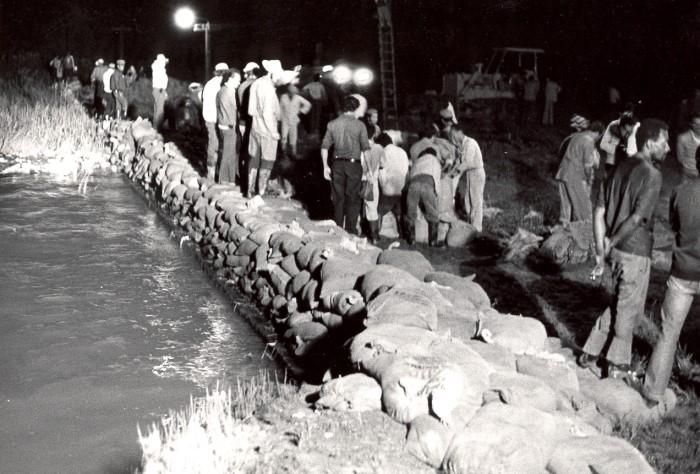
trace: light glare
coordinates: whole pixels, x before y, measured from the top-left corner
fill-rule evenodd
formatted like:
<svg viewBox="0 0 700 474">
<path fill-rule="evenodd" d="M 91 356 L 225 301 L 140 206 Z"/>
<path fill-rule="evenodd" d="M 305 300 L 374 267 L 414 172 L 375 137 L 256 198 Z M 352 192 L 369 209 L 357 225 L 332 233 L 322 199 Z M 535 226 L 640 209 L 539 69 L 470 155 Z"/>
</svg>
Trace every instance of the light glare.
<svg viewBox="0 0 700 474">
<path fill-rule="evenodd" d="M 196 19 L 194 11 L 190 8 L 186 7 L 182 7 L 175 12 L 174 19 L 175 23 L 179 28 L 184 29 L 191 29 L 195 23 Z"/>
<path fill-rule="evenodd" d="M 333 73 L 333 77 L 336 83 L 340 84 L 344 84 L 349 82 L 352 80 L 353 74 L 351 70 L 346 66 L 341 65 L 334 68 Z"/>
<path fill-rule="evenodd" d="M 353 79 L 354 83 L 358 86 L 367 86 L 372 82 L 374 77 L 373 73 L 370 69 L 362 67 L 364 68 L 359 68 L 355 71 L 353 75 Z"/>
</svg>

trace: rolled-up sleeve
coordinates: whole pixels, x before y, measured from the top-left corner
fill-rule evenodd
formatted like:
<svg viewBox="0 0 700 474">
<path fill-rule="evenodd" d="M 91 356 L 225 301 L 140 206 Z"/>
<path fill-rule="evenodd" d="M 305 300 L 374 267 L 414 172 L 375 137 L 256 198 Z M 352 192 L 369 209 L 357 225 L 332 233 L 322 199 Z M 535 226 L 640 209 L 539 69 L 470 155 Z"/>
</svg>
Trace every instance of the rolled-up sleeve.
<svg viewBox="0 0 700 474">
<path fill-rule="evenodd" d="M 323 149 L 329 150 L 328 149 L 334 144 L 330 125 L 327 129 L 322 142 L 321 147 Z"/>
</svg>

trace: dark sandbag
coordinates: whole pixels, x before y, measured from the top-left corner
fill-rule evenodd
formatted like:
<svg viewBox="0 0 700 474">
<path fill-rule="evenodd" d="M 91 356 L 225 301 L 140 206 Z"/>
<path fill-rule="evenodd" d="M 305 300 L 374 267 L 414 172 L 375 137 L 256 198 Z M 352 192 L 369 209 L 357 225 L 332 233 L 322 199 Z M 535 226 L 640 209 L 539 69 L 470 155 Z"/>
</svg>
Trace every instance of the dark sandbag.
<svg viewBox="0 0 700 474">
<path fill-rule="evenodd" d="M 456 220 L 450 223 L 450 227 L 447 233 L 445 241 L 448 247 L 455 248 L 459 248 L 465 246 L 477 237 L 478 231 L 469 223 L 460 220 Z"/>
<path fill-rule="evenodd" d="M 314 279 L 310 279 L 308 283 L 304 287 L 302 291 L 302 299 L 308 308 L 312 309 L 318 306 L 319 290 L 319 282 Z"/>
<path fill-rule="evenodd" d="M 276 295 L 273 299 L 272 304 L 272 306 L 275 311 L 279 311 L 287 305 L 287 300 L 284 296 L 280 295 Z"/>
<path fill-rule="evenodd" d="M 365 262 L 336 258 L 323 262 L 320 275 L 321 283 L 320 297 L 340 291 L 354 289 L 357 284 L 359 278 L 365 273 L 371 269 L 371 265 Z"/>
<path fill-rule="evenodd" d="M 426 274 L 434 272 L 433 266 L 421 252 L 410 250 L 391 249 L 382 251 L 377 260 L 377 264 L 388 264 L 402 269 L 414 275 L 418 280 L 423 281 Z"/>
<path fill-rule="evenodd" d="M 258 245 L 249 239 L 246 239 L 240 244 L 236 250 L 235 255 L 250 256 L 254 254 L 258 247 Z"/>
<path fill-rule="evenodd" d="M 277 265 L 269 265 L 267 270 L 270 276 L 271 284 L 274 290 L 275 294 L 280 295 L 286 295 L 287 286 L 291 280 L 291 278 L 282 268 Z"/>
<path fill-rule="evenodd" d="M 364 301 L 361 294 L 355 290 L 345 290 L 329 295 L 324 296 L 321 301 L 323 309 L 327 310 L 342 316 L 354 316 L 362 313 L 365 308 Z"/>
<path fill-rule="evenodd" d="M 237 224 L 232 224 L 227 235 L 227 240 L 234 242 L 238 245 L 248 238 L 247 237 L 251 233 L 247 229 Z"/>
<path fill-rule="evenodd" d="M 310 355 L 314 350 L 323 340 L 329 331 L 323 324 L 315 322 L 306 322 L 289 329 L 284 333 L 284 338 L 289 341 L 295 355 L 299 357 L 304 357 Z"/>
<path fill-rule="evenodd" d="M 216 219 L 220 212 L 216 208 L 212 206 L 208 206 L 206 209 L 205 213 L 206 223 L 207 227 L 211 228 L 215 228 L 215 225 Z"/>
<path fill-rule="evenodd" d="M 405 326 L 412 326 L 427 329 L 433 331 L 438 328 L 438 315 L 436 305 L 429 299 L 408 289 L 394 288 L 378 296 L 367 304 L 367 315 L 365 321 L 367 327 L 377 324 L 397 324 Z"/>
<path fill-rule="evenodd" d="M 285 256 L 295 254 L 303 246 L 301 239 L 296 235 L 286 231 L 278 231 L 270 236 L 270 246 L 274 248 L 279 248 Z"/>
<path fill-rule="evenodd" d="M 291 328 L 299 325 L 303 323 L 313 322 L 313 316 L 311 311 L 306 312 L 296 312 L 292 313 L 287 321 L 288 326 Z"/>
<path fill-rule="evenodd" d="M 297 274 L 292 280 L 292 291 L 294 295 L 298 295 L 303 289 L 305 285 L 310 281 L 311 275 L 307 270 L 303 270 Z"/>
<path fill-rule="evenodd" d="M 360 291 L 365 300 L 369 301 L 379 294 L 397 286 L 408 286 L 412 284 L 419 284 L 421 281 L 414 277 L 411 273 L 391 265 L 381 264 L 375 266 L 369 271 L 364 274 L 360 283 Z"/>
<path fill-rule="evenodd" d="M 279 265 L 292 277 L 296 276 L 300 271 L 296 263 L 295 256 L 292 254 L 283 258 Z"/>
<path fill-rule="evenodd" d="M 343 324 L 344 320 L 342 316 L 332 312 L 325 311 L 313 310 L 312 314 L 314 320 L 323 324 L 330 330 L 340 328 Z"/>
<path fill-rule="evenodd" d="M 268 258 L 269 246 L 265 243 L 260 245 L 259 245 L 254 254 L 253 259 L 255 263 L 255 270 L 260 271 L 266 269 L 268 264 Z"/>
<path fill-rule="evenodd" d="M 244 267 L 248 264 L 250 260 L 250 256 L 244 256 L 230 255 L 230 254 L 226 256 L 226 265 L 234 268 L 239 267 Z"/>
</svg>

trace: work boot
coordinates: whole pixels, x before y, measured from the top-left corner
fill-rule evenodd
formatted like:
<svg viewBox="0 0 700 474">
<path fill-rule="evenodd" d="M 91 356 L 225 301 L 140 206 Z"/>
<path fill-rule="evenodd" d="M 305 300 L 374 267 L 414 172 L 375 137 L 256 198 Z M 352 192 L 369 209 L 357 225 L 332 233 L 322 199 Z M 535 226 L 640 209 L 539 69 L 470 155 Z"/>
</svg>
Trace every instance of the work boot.
<svg viewBox="0 0 700 474">
<path fill-rule="evenodd" d="M 216 170 L 215 166 L 207 166 L 207 179 L 214 180 L 215 178 L 215 170 Z"/>
<path fill-rule="evenodd" d="M 430 223 L 429 221 L 428 226 L 429 242 L 429 246 L 434 247 L 440 248 L 444 246 L 444 241 L 438 241 L 438 223 Z"/>
<path fill-rule="evenodd" d="M 258 183 L 258 187 L 260 196 L 264 196 L 271 172 L 271 170 L 260 169 L 259 172 Z"/>
<path fill-rule="evenodd" d="M 255 191 L 258 175 L 258 168 L 251 168 L 248 173 L 247 194 L 247 198 L 251 198 L 255 195 Z"/>
</svg>

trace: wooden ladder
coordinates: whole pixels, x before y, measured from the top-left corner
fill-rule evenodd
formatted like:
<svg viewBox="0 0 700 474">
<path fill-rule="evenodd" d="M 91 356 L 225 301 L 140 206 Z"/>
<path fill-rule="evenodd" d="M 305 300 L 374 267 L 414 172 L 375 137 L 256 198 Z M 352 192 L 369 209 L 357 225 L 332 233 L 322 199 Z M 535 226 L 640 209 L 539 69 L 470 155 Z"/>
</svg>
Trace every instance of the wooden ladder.
<svg viewBox="0 0 700 474">
<path fill-rule="evenodd" d="M 394 38 L 392 22 L 384 26 L 380 20 L 378 23 L 379 47 L 380 73 L 382 93 L 382 115 L 383 121 L 382 128 L 387 129 L 398 129 L 398 116 L 396 82 L 395 58 L 394 51 Z"/>
</svg>

